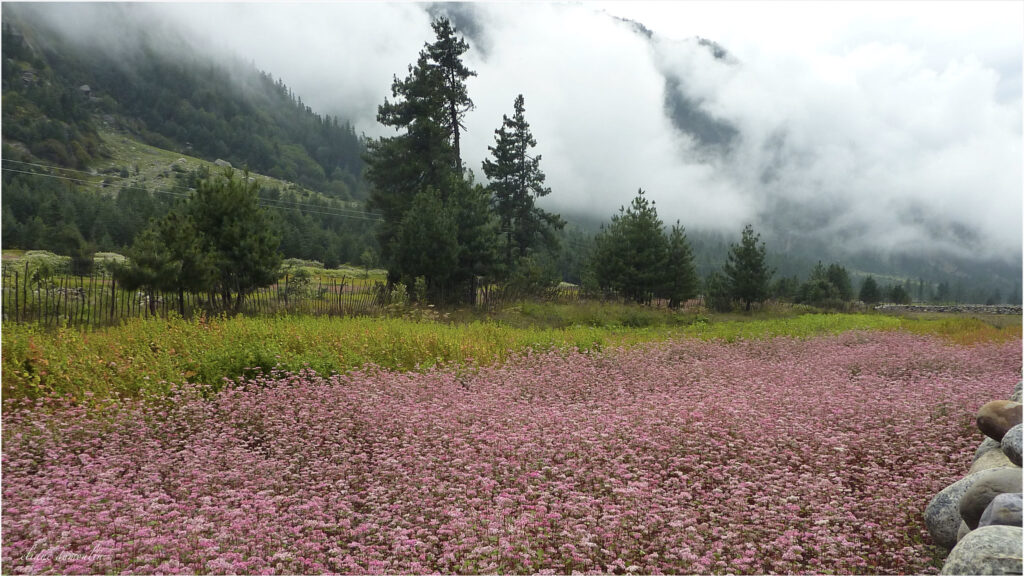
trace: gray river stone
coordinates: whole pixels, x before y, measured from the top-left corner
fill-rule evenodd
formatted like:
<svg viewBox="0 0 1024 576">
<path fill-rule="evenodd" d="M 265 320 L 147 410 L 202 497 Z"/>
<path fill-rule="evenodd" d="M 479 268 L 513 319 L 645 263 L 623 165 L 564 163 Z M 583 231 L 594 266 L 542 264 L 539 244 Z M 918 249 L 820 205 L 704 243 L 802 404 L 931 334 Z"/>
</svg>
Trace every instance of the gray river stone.
<svg viewBox="0 0 1024 576">
<path fill-rule="evenodd" d="M 959 529 L 957 535 L 957 543 L 967 534 L 971 531 L 965 522 L 961 521 Z"/>
<path fill-rule="evenodd" d="M 1003 451 L 999 450 L 992 450 L 985 453 L 973 463 L 967 474 L 972 474 L 979 471 L 988 469 L 999 468 L 1014 467 L 1015 466 Z"/>
<path fill-rule="evenodd" d="M 958 533 L 962 519 L 960 515 L 960 501 L 964 494 L 976 481 L 998 473 L 1000 469 L 990 469 L 971 474 L 951 484 L 934 496 L 927 506 L 924 512 L 924 520 L 928 531 L 936 545 L 951 549 L 956 545 Z"/>
<path fill-rule="evenodd" d="M 996 468 L 977 473 L 967 477 L 978 477 L 962 495 L 958 506 L 961 519 L 973 530 L 977 528 L 980 519 L 985 510 L 995 497 L 1000 494 L 1022 492 L 1022 472 L 1020 468 L 1012 467 L 1010 468 Z"/>
<path fill-rule="evenodd" d="M 984 440 L 977 448 L 973 461 L 974 463 L 984 454 L 991 451 L 1000 449 L 1000 442 L 986 436 Z"/>
<path fill-rule="evenodd" d="M 1013 526 L 985 526 L 972 531 L 966 535 L 950 552 L 940 573 L 944 575 L 979 574 L 991 574 L 996 575 L 1021 574 L 1024 569 L 1022 538 L 1024 529 Z"/>
<path fill-rule="evenodd" d="M 1024 508 L 1024 495 L 1021 493 L 1004 493 L 996 496 L 987 507 L 981 517 L 978 524 L 979 528 L 990 525 L 1022 526 L 1022 508 Z"/>
<path fill-rule="evenodd" d="M 1001 451 L 1010 461 L 1018 467 L 1022 465 L 1022 425 L 1018 424 L 1009 430 L 1004 436 L 1001 442 Z"/>
</svg>

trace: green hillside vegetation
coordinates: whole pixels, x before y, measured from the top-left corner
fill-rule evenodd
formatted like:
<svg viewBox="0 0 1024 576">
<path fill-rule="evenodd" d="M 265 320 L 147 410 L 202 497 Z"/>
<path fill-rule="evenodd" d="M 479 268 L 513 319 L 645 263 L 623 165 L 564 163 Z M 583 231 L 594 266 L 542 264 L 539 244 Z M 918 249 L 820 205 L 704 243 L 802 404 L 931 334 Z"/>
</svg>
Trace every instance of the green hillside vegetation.
<svg viewBox="0 0 1024 576">
<path fill-rule="evenodd" d="M 361 178 L 364 145 L 350 124 L 332 116 L 317 114 L 279 80 L 244 63 L 219 64 L 191 51 L 183 42 L 172 57 L 145 41 L 138 49 L 119 55 L 100 48 L 74 45 L 34 23 L 30 13 L 24 14 L 8 5 L 4 15 L 3 40 L 4 142 L 23 145 L 34 157 L 67 167 L 83 168 L 105 155 L 97 131 L 97 117 L 149 144 L 181 154 L 186 153 L 212 161 L 222 159 L 233 164 L 293 182 L 341 200 L 364 198 L 367 192 Z"/>
<path fill-rule="evenodd" d="M 8 145 L 4 144 L 3 244 L 5 248 L 47 250 L 66 255 L 95 252 L 125 252 L 150 219 L 161 215 L 195 189 L 197 181 L 210 175 L 223 173 L 225 169 L 210 161 L 162 149 L 139 141 L 127 133 L 102 128 L 96 132 L 107 155 L 87 170 L 50 167 Z M 251 172 L 249 176 L 258 185 L 261 203 L 274 214 L 282 235 L 281 249 L 287 257 L 321 261 L 330 269 L 344 262 L 360 263 L 363 253 L 375 251 L 370 231 L 377 216 L 366 213 L 361 203 L 337 199 L 287 181 Z"/>
</svg>

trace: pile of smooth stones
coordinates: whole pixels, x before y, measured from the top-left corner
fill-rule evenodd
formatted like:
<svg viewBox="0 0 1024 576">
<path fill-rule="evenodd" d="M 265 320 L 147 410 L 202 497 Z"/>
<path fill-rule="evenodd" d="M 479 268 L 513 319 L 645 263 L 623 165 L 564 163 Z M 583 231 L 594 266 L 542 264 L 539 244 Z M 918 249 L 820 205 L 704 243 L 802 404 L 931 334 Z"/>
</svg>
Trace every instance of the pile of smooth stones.
<svg viewBox="0 0 1024 576">
<path fill-rule="evenodd" d="M 1021 385 L 1019 381 L 1010 399 L 992 401 L 982 406 L 977 413 L 977 426 L 986 437 L 979 447 L 967 475 L 944 489 L 931 500 L 924 513 L 925 524 L 935 543 L 950 550 L 940 574 L 1020 574 L 1024 571 L 1022 513 L 1022 424 Z"/>
</svg>

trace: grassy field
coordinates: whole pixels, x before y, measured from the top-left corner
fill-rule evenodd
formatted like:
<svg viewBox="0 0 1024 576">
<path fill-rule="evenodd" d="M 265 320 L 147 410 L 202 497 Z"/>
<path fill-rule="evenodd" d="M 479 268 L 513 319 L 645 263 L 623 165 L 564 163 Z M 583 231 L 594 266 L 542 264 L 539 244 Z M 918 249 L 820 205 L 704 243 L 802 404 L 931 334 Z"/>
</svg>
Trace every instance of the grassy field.
<svg viewBox="0 0 1024 576">
<path fill-rule="evenodd" d="M 1021 320 L 984 321 L 976 318 L 913 318 L 876 314 L 815 314 L 754 316 L 735 318 L 673 313 L 632 306 L 587 304 L 580 305 L 524 304 L 517 310 L 508 310 L 483 318 L 466 311 L 436 312 L 431 309 L 415 311 L 400 318 L 339 318 L 298 316 L 131 320 L 119 326 L 87 332 L 66 329 L 44 331 L 30 325 L 4 324 L 2 339 L 3 394 L 6 398 L 71 396 L 76 399 L 164 395 L 172 383 L 195 382 L 217 389 L 228 379 L 279 369 L 294 371 L 309 368 L 323 374 L 343 372 L 369 364 L 388 369 L 413 371 L 449 364 L 467 367 L 498 364 L 529 351 L 557 350 L 595 352 L 606 348 L 686 337 L 729 342 L 782 336 L 804 338 L 853 330 L 901 330 L 938 337 L 960 345 L 1021 339 Z"/>
</svg>

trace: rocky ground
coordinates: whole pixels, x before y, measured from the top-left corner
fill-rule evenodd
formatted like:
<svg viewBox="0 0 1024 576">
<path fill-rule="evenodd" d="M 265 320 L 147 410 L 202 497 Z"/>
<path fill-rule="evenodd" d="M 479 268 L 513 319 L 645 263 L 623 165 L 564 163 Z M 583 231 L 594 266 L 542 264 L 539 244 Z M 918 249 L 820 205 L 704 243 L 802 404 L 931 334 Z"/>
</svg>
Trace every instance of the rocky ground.
<svg viewBox="0 0 1024 576">
<path fill-rule="evenodd" d="M 884 304 L 875 307 L 875 310 L 891 312 L 921 312 L 944 313 L 985 314 L 993 314 L 1018 315 L 1022 314 L 1022 307 L 1018 305 L 990 305 L 968 304 L 944 305 L 906 305 Z"/>
<path fill-rule="evenodd" d="M 1010 400 L 994 400 L 980 407 L 976 419 L 978 428 L 986 437 L 978 448 L 972 465 L 966 476 L 945 488 L 932 499 L 925 511 L 924 519 L 929 532 L 937 544 L 951 550 L 942 569 L 942 574 L 1020 574 L 1024 565 L 1022 558 L 1022 543 L 1021 402 L 1021 383 L 1018 383 Z"/>
</svg>

